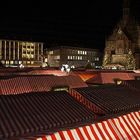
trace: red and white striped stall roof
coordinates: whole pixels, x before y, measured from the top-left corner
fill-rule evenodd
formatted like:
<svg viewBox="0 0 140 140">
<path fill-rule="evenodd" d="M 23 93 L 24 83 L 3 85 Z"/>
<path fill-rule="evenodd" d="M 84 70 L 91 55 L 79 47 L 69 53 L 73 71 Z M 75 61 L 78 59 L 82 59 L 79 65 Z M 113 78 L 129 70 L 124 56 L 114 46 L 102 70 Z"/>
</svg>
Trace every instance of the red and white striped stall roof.
<svg viewBox="0 0 140 140">
<path fill-rule="evenodd" d="M 100 122 L 86 126 L 80 127 L 73 129 L 62 131 L 57 132 L 50 135 L 48 135 L 36 138 L 35 139 L 36 140 L 130 140 L 134 139 L 135 140 L 139 140 L 140 138 L 140 111 L 136 111 L 138 112 L 132 112 L 128 114 L 117 117 L 118 118 L 109 119 L 105 121 Z M 34 139 L 34 138 L 30 138 L 33 139 Z"/>
<path fill-rule="evenodd" d="M 0 94 L 6 95 L 13 94 L 18 94 L 34 92 L 49 91 L 54 87 L 64 86 L 68 86 L 70 88 L 87 87 L 87 84 L 78 76 L 69 75 L 67 76 L 57 76 L 39 75 L 26 75 L 22 76 L 16 76 L 12 78 L 2 79 L 0 79 Z"/>
</svg>

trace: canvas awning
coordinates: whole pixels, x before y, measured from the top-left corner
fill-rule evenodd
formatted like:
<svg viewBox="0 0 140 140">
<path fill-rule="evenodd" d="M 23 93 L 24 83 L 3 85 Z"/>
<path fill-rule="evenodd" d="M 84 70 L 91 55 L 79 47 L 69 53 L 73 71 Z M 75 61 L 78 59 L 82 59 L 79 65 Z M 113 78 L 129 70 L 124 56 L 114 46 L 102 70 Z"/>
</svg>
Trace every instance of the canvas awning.
<svg viewBox="0 0 140 140">
<path fill-rule="evenodd" d="M 126 139 L 124 140 L 132 139 L 136 139 L 136 140 L 140 139 L 140 111 L 136 111 L 138 112 L 132 112 L 128 114 L 120 116 L 116 118 L 106 120 L 98 123 L 92 124 L 88 126 L 80 127 L 74 129 L 62 131 L 57 132 L 52 134 L 53 135 L 48 135 L 37 138 L 34 139 L 37 140 L 111 140 L 109 139 L 117 140 Z"/>
</svg>

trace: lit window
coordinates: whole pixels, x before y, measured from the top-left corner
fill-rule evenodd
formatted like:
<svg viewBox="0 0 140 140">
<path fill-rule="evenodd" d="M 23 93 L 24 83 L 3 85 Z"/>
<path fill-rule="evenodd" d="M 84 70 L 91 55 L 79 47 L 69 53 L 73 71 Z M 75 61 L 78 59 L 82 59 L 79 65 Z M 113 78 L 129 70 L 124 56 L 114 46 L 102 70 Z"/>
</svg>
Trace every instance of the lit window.
<svg viewBox="0 0 140 140">
<path fill-rule="evenodd" d="M 78 57 L 78 61 L 80 59 L 79 55 Z"/>
<path fill-rule="evenodd" d="M 30 61 L 27 61 L 27 64 L 30 64 Z"/>
<path fill-rule="evenodd" d="M 78 54 L 80 54 L 80 51 L 78 49 Z"/>
<path fill-rule="evenodd" d="M 2 64 L 5 64 L 5 61 L 1 61 Z"/>
<path fill-rule="evenodd" d="M 118 85 L 122 84 L 122 83 L 121 79 L 120 82 L 118 79 L 117 84 Z"/>
<path fill-rule="evenodd" d="M 34 58 L 34 55 L 30 55 L 30 58 Z"/>
<path fill-rule="evenodd" d="M 78 54 L 83 54 L 83 52 L 82 51 L 78 51 Z"/>
<path fill-rule="evenodd" d="M 54 59 L 60 59 L 60 55 L 56 55 L 58 56 L 54 56 Z"/>
<path fill-rule="evenodd" d="M 97 57 L 96 56 L 95 61 L 99 61 L 99 57 Z"/>
<path fill-rule="evenodd" d="M 70 57 L 69 55 L 67 59 L 70 59 Z"/>
<path fill-rule="evenodd" d="M 71 58 L 72 59 L 73 59 L 72 55 Z"/>
<path fill-rule="evenodd" d="M 31 43 L 31 47 L 32 46 L 35 44 Z"/>
<path fill-rule="evenodd" d="M 10 61 L 10 64 L 13 64 L 13 61 Z"/>
<path fill-rule="evenodd" d="M 9 64 L 9 61 L 6 61 L 6 64 Z"/>
<path fill-rule="evenodd" d="M 87 55 L 87 51 L 85 51 L 85 55 Z"/>
<path fill-rule="evenodd" d="M 34 64 L 34 61 L 31 61 L 31 64 Z"/>
<path fill-rule="evenodd" d="M 53 54 L 53 51 L 50 51 L 49 54 Z"/>
</svg>

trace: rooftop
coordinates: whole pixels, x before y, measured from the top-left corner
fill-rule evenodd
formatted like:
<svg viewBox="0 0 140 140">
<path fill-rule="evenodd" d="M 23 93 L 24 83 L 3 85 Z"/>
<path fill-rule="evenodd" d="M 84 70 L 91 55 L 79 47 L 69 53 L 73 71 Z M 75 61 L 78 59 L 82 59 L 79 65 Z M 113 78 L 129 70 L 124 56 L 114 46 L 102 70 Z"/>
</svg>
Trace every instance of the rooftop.
<svg viewBox="0 0 140 140">
<path fill-rule="evenodd" d="M 2 95 L 0 97 L 1 106 L 0 115 L 1 124 L 0 127 L 0 139 L 15 139 L 19 137 L 31 136 L 36 135 L 44 134 L 48 134 L 52 133 L 56 131 L 87 124 L 93 122 L 95 117 L 94 113 L 89 110 L 79 103 L 72 97 L 66 92 L 50 92 L 46 94 L 45 92 L 40 94 L 36 93 L 27 94 L 15 95 L 6 95 L 8 96 Z"/>
<path fill-rule="evenodd" d="M 61 87 L 68 87 L 69 89 L 74 88 L 83 87 L 87 87 L 87 84 L 83 82 L 81 78 L 78 76 L 69 75 L 67 76 L 62 76 L 44 75 L 29 75 L 25 74 L 27 75 L 15 75 L 1 76 L 0 83 L 0 94 L 5 94 L 3 95 L 10 94 L 20 94 L 24 93 L 37 92 L 50 91 L 54 88 Z"/>
<path fill-rule="evenodd" d="M 132 90 L 122 86 L 102 86 L 98 87 L 92 87 L 78 88 L 74 89 L 75 91 L 90 102 L 94 105 L 103 110 L 105 115 L 110 114 L 119 114 L 130 111 L 131 110 L 140 109 L 140 95 L 139 91 Z M 99 112 L 100 114 L 100 109 Z M 101 113 L 103 113 L 102 111 Z"/>
</svg>

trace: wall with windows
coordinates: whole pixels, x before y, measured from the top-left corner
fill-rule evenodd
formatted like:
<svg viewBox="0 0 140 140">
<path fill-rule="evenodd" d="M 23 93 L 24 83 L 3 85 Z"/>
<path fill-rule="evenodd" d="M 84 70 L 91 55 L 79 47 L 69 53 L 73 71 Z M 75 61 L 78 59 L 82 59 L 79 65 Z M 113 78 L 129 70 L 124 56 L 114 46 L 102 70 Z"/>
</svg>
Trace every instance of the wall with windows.
<svg viewBox="0 0 140 140">
<path fill-rule="evenodd" d="M 8 66 L 12 66 L 20 64 L 29 65 L 29 66 L 34 64 L 38 64 L 42 62 L 43 48 L 43 43 L 39 42 L 31 42 L 25 41 L 9 40 L 0 40 L 0 60 L 4 65 Z"/>
<path fill-rule="evenodd" d="M 95 66 L 100 60 L 99 51 L 95 49 L 91 49 L 75 47 L 67 46 L 60 46 L 58 47 L 57 45 L 57 49 L 55 48 L 51 48 L 48 52 L 48 62 L 50 66 L 53 66 L 60 67 L 64 64 L 69 64 L 67 65 L 71 66 L 75 65 L 73 66 L 78 67 L 86 66 L 86 64 L 90 62 L 92 66 Z"/>
</svg>

